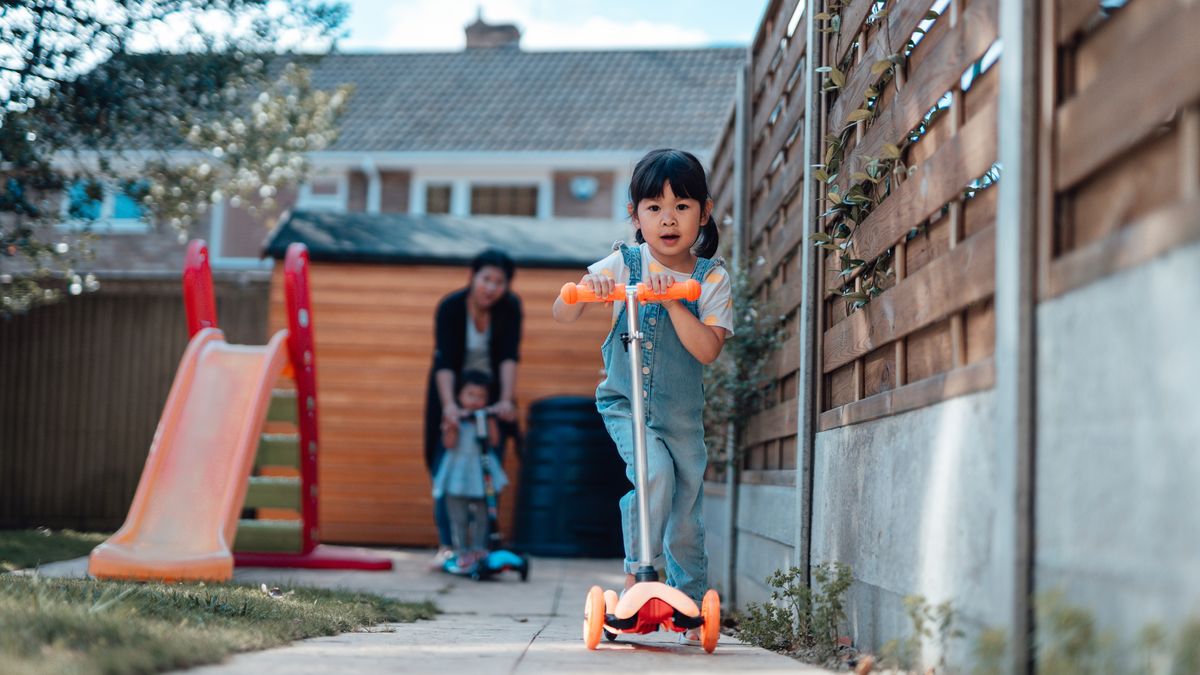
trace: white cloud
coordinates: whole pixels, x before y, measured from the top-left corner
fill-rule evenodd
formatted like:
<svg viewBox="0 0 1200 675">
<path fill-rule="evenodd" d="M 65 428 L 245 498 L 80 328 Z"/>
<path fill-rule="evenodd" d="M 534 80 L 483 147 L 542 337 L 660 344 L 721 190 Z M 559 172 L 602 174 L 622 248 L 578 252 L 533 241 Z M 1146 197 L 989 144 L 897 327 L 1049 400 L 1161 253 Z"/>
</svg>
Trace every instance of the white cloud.
<svg viewBox="0 0 1200 675">
<path fill-rule="evenodd" d="M 352 35 L 338 44 L 344 50 L 451 51 L 461 49 L 465 44 L 464 27 L 475 20 L 479 0 L 407 0 L 400 3 L 376 3 L 360 1 L 354 4 L 348 26 Z M 535 17 L 532 0 L 489 0 L 484 17 L 489 23 L 514 23 L 522 30 L 522 48 L 541 50 L 562 49 L 590 49 L 610 47 L 675 47 L 704 45 L 712 41 L 704 30 L 640 20 L 627 24 L 595 15 L 579 23 Z"/>
</svg>

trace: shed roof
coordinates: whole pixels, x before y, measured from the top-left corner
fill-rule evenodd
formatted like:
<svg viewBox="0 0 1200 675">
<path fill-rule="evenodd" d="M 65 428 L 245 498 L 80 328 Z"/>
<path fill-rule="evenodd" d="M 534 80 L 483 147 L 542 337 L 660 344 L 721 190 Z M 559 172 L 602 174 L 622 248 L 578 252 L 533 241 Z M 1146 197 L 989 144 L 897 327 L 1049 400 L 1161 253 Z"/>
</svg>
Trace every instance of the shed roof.
<svg viewBox="0 0 1200 675">
<path fill-rule="evenodd" d="M 508 216 L 472 216 L 342 213 L 311 211 L 298 211 L 289 214 L 271 234 L 264 245 L 263 255 L 282 260 L 289 244 L 300 241 L 308 247 L 311 261 L 457 265 L 468 263 L 485 248 L 498 248 L 507 252 L 520 267 L 581 268 L 607 255 L 615 240 L 632 239 L 632 229 L 628 222 L 598 219 L 542 219 Z"/>
<path fill-rule="evenodd" d="M 737 71 L 745 56 L 744 47 L 699 49 L 530 52 L 514 49 L 475 49 L 444 53 L 327 54 L 312 66 L 314 85 L 324 89 L 350 82 L 356 87 L 339 122 L 340 135 L 329 151 L 422 152 L 493 151 L 643 151 L 659 147 L 678 147 L 703 152 L 715 147 L 734 102 Z"/>
</svg>

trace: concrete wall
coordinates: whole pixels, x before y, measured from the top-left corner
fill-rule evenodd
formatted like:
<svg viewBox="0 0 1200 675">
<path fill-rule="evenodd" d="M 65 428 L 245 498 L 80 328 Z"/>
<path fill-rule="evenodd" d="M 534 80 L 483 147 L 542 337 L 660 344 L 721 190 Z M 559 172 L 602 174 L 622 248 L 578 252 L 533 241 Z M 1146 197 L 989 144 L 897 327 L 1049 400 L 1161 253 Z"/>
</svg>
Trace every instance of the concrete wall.
<svg viewBox="0 0 1200 675">
<path fill-rule="evenodd" d="M 721 595 L 723 603 L 728 598 L 727 561 L 726 557 L 729 533 L 727 490 L 724 483 L 706 483 L 704 489 L 703 515 L 705 527 L 705 542 L 709 560 L 709 587 L 716 588 Z"/>
<path fill-rule="evenodd" d="M 798 564 L 795 554 L 796 538 L 795 513 L 796 488 L 789 486 L 742 484 L 738 489 L 736 572 L 736 598 L 738 607 L 744 607 L 747 602 L 766 602 L 772 589 L 766 585 L 766 578 L 774 572 Z"/>
<path fill-rule="evenodd" d="M 1153 620 L 1175 628 L 1185 616 L 1200 618 L 1200 395 L 1200 244 L 1192 244 L 1147 264 L 1114 275 L 1039 305 L 1037 316 L 1037 446 L 1035 583 L 1038 590 L 1064 590 L 1070 603 L 1088 608 L 1102 626 L 1128 641 Z"/>
<path fill-rule="evenodd" d="M 995 455 L 995 412 L 991 391 L 961 397 L 904 414 L 820 433 L 816 436 L 814 478 L 813 564 L 838 561 L 852 566 L 856 581 L 849 594 L 847 612 L 852 636 L 860 649 L 876 650 L 886 641 L 912 634 L 903 603 L 904 596 L 921 594 L 934 604 L 950 600 L 962 628 L 969 634 L 950 651 L 957 664 L 965 663 L 964 654 L 981 628 L 1007 625 L 1012 599 L 1013 532 L 1001 530 L 1013 505 L 1010 472 Z"/>
</svg>

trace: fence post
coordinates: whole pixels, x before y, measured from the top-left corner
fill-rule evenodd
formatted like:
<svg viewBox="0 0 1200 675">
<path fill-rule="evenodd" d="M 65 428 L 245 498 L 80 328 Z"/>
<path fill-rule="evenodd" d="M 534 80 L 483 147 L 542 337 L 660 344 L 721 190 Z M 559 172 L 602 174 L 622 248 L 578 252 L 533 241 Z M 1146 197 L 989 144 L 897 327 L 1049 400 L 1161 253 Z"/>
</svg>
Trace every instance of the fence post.
<svg viewBox="0 0 1200 675">
<path fill-rule="evenodd" d="M 996 452 L 1008 461 L 1006 474 L 996 478 L 1010 487 L 1015 500 L 997 525 L 997 534 L 1010 537 L 1013 547 L 1010 673 L 1034 673 L 1034 652 L 1032 646 L 1033 539 L 1035 434 L 1034 417 L 1035 372 L 1036 218 L 1038 91 L 1039 3 L 1035 0 L 1000 2 L 999 35 L 1005 51 L 1000 63 L 998 110 L 998 158 L 1004 174 L 999 186 L 995 234 L 995 344 Z"/>
<path fill-rule="evenodd" d="M 202 328 L 217 327 L 216 311 L 211 271 L 207 246 L 205 240 L 193 239 L 186 248 L 183 278 L 184 295 L 189 338 L 194 337 Z"/>
<path fill-rule="evenodd" d="M 288 327 L 288 349 L 296 386 L 300 443 L 302 537 L 302 554 L 308 554 L 315 548 L 319 540 L 318 523 L 318 483 L 317 464 L 318 442 L 315 358 L 308 273 L 309 259 L 306 245 L 294 242 L 287 249 L 284 269 Z"/>
<path fill-rule="evenodd" d="M 805 169 L 801 194 L 802 226 L 804 230 L 800 248 L 801 263 L 800 270 L 801 297 L 797 329 L 800 354 L 797 375 L 797 392 L 796 497 L 796 564 L 808 574 L 811 569 L 814 466 L 816 380 L 814 376 L 815 314 L 820 299 L 816 294 L 815 281 L 819 265 L 808 236 L 817 229 L 815 208 L 818 182 L 809 177 L 809 171 L 817 161 L 817 127 L 821 114 L 817 109 L 815 90 L 818 78 L 815 70 L 821 52 L 818 48 L 815 15 L 819 2 L 808 2 L 805 13 L 806 40 L 804 105 L 803 158 Z"/>
</svg>

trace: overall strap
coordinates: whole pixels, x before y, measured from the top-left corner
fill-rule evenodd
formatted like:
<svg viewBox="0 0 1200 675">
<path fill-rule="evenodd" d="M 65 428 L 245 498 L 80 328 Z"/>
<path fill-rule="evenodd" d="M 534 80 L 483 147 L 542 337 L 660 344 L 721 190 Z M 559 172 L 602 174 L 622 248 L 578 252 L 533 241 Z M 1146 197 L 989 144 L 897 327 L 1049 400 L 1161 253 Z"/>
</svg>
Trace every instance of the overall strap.
<svg viewBox="0 0 1200 675">
<path fill-rule="evenodd" d="M 631 247 L 621 242 L 620 248 L 625 264 L 628 269 L 630 274 L 628 284 L 636 284 L 642 282 L 642 256 L 640 246 Z"/>
</svg>

